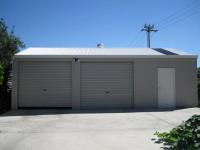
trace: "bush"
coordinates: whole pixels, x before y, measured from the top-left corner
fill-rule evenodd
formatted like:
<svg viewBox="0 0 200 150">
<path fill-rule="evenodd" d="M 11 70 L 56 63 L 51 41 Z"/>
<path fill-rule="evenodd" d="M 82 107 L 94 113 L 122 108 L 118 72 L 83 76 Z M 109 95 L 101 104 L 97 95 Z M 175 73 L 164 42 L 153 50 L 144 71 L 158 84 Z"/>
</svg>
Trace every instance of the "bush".
<svg viewBox="0 0 200 150">
<path fill-rule="evenodd" d="M 24 43 L 14 34 L 14 29 L 9 30 L 8 25 L 7 27 L 6 23 L 3 18 L 0 18 L 0 111 L 2 112 L 10 109 L 11 99 L 11 84 L 9 75 L 11 70 L 11 66 L 13 55 L 20 50 L 20 49 L 25 47 Z M 9 80 L 9 85 L 8 83 Z"/>
<path fill-rule="evenodd" d="M 153 139 L 156 140 L 155 143 L 163 143 L 164 146 L 163 149 L 176 150 L 199 150 L 200 148 L 200 115 L 193 115 L 191 118 L 184 122 L 180 125 L 175 128 L 174 128 L 169 132 L 162 132 L 164 133 L 157 132 L 153 135 L 155 135 L 159 138 L 157 139 Z"/>
</svg>

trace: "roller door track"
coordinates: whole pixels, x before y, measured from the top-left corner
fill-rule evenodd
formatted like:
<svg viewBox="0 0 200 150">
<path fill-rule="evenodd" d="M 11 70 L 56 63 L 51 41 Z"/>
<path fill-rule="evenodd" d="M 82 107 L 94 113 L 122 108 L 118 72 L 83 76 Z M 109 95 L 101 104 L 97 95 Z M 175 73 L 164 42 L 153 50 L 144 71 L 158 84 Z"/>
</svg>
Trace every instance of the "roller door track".
<svg viewBox="0 0 200 150">
<path fill-rule="evenodd" d="M 72 82 L 71 72 L 72 68 L 71 67 L 71 63 L 65 62 L 20 62 L 19 69 L 19 89 L 18 106 L 21 107 L 70 107 L 72 106 L 71 97 L 72 90 L 71 89 Z"/>
<path fill-rule="evenodd" d="M 88 63 L 84 62 L 86 63 L 81 63 L 81 109 L 85 109 L 106 108 L 132 108 L 133 106 L 133 63 L 98 63 L 94 62 Z"/>
</svg>

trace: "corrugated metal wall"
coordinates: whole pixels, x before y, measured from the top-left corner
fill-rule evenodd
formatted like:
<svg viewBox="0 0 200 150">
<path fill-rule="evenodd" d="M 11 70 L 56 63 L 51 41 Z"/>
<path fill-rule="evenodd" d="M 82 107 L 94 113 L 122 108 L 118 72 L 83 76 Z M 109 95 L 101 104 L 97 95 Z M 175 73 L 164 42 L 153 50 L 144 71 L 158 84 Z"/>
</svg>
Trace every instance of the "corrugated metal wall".
<svg viewBox="0 0 200 150">
<path fill-rule="evenodd" d="M 18 106 L 21 107 L 71 107 L 71 103 L 72 95 L 71 93 L 72 89 L 72 79 L 71 72 L 72 68 L 71 63 L 65 62 L 20 62 L 19 67 L 19 97 Z"/>
<path fill-rule="evenodd" d="M 175 83 L 176 87 L 176 107 L 194 107 L 198 105 L 197 95 L 196 64 L 196 59 L 157 59 L 137 58 L 128 60 L 126 59 L 81 59 L 79 65 L 78 61 L 72 68 L 71 63 L 73 63 L 72 59 L 46 59 L 15 59 L 13 66 L 13 80 L 12 101 L 12 109 L 16 109 L 20 106 L 31 106 L 29 107 L 38 106 L 51 106 L 56 107 L 71 106 L 71 99 L 73 96 L 73 109 L 80 109 L 80 103 L 82 108 L 117 108 L 133 106 L 134 103 L 134 108 L 158 108 L 158 83 L 157 69 L 161 67 L 166 68 L 176 68 L 176 79 Z M 45 87 L 44 86 L 46 82 L 51 85 L 48 91 L 49 94 L 45 94 L 47 92 L 42 92 Z M 74 70 L 73 75 L 73 95 L 71 92 L 72 88 L 71 81 L 72 75 L 71 69 Z M 41 75 L 44 80 L 39 80 L 39 83 L 35 82 L 36 78 L 40 78 Z M 134 61 L 134 78 L 133 75 L 133 63 Z M 45 79 L 45 77 L 49 77 L 50 79 Z M 61 89 L 59 92 L 55 89 Z M 134 94 L 134 102 L 133 100 L 133 92 Z M 43 99 L 39 97 L 43 95 Z M 49 70 L 48 73 L 44 71 Z M 118 81 L 125 81 L 123 82 L 116 82 Z M 127 90 L 123 91 L 123 89 L 129 89 Z M 74 75 L 76 72 L 76 78 Z M 79 83 L 81 84 L 79 88 Z"/>
<path fill-rule="evenodd" d="M 82 109 L 93 108 L 129 108 L 133 107 L 133 63 L 118 63 L 120 62 L 104 63 L 96 62 L 88 63 L 84 62 L 86 63 L 81 63 L 81 107 Z"/>
</svg>

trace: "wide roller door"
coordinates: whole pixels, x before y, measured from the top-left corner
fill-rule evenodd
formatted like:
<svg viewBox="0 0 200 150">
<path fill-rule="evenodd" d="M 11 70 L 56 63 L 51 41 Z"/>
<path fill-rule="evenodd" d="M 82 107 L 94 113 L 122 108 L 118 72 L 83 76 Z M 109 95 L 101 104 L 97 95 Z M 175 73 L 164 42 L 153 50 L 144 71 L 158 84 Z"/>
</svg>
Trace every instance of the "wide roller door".
<svg viewBox="0 0 200 150">
<path fill-rule="evenodd" d="M 133 106 L 133 63 L 99 63 L 94 62 L 90 63 L 81 63 L 81 109 L 106 108 L 132 108 Z"/>
<path fill-rule="evenodd" d="M 65 62 L 20 62 L 19 69 L 19 89 L 18 106 L 21 107 L 71 107 L 71 87 L 72 83 L 71 76 L 71 63 Z"/>
</svg>

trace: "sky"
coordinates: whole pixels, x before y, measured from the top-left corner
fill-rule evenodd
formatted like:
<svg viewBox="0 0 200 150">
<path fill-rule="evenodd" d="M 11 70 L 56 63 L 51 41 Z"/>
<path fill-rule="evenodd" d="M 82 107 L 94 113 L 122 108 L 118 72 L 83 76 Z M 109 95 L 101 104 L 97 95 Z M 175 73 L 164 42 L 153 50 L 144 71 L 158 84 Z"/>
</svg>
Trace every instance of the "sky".
<svg viewBox="0 0 200 150">
<path fill-rule="evenodd" d="M 175 48 L 194 54 L 200 54 L 200 0 L 1 0 L 0 7 L 0 18 L 4 18 L 10 29 L 14 26 L 16 35 L 25 43 L 27 47 L 96 47 L 97 43 L 103 43 L 105 47 L 127 48 L 136 47 L 146 47 L 146 33 L 141 31 L 145 23 L 146 24 L 154 24 L 158 32 L 152 33 L 151 36 L 151 47 L 158 48 Z M 200 66 L 200 61 L 197 62 Z"/>
</svg>

